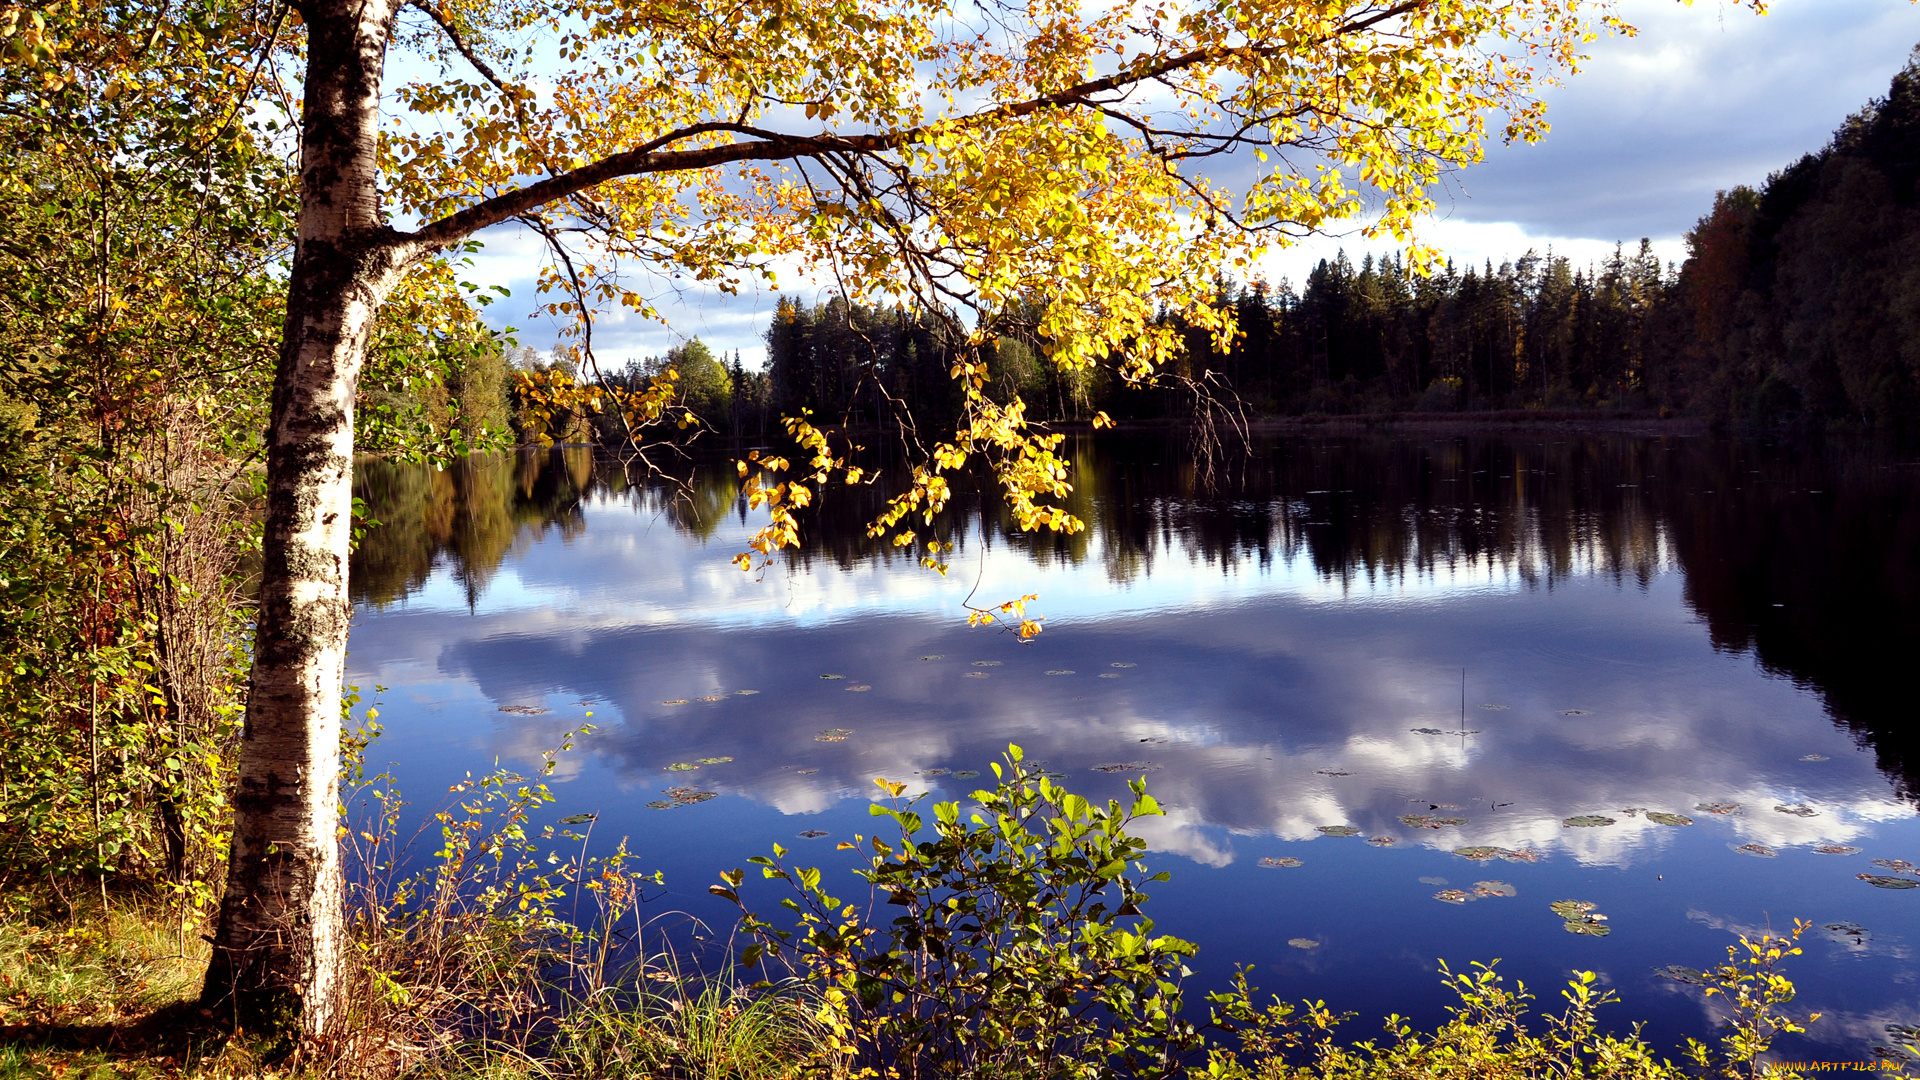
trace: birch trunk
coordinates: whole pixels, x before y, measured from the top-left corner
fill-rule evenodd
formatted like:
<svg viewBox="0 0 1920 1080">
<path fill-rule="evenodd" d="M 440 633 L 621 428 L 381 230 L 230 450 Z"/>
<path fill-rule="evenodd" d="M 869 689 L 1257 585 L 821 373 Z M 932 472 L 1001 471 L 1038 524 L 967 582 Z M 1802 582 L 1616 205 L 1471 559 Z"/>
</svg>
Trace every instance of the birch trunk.
<svg viewBox="0 0 1920 1080">
<path fill-rule="evenodd" d="M 343 889 L 337 832 L 341 687 L 350 613 L 347 589 L 355 393 L 374 314 L 399 271 L 398 247 L 378 208 L 375 152 L 383 61 L 395 11 L 393 0 L 311 0 L 298 6 L 308 28 L 308 65 L 303 104 L 300 213 L 267 447 L 267 501 L 257 631 L 240 763 L 229 871 L 202 1004 L 251 1030 L 290 1040 L 328 1036 L 339 1018 L 343 933 Z"/>
</svg>

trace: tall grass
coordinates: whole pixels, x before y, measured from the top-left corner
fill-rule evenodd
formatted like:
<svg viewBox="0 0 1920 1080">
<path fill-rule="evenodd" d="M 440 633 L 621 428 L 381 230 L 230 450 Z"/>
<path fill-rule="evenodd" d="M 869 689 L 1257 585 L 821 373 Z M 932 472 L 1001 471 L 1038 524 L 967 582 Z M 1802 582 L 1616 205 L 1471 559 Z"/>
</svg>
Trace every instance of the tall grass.
<svg viewBox="0 0 1920 1080">
<path fill-rule="evenodd" d="M 311 1066 L 343 1080 L 372 1080 L 404 1073 L 449 1077 L 710 1078 L 714 1080 L 784 1080 L 819 1070 L 821 1040 L 805 988 L 749 986 L 734 979 L 731 964 L 710 975 L 691 970 L 670 951 L 646 946 L 657 930 L 643 915 L 642 900 L 661 878 L 634 869 L 624 841 L 609 855 L 590 854 L 592 816 L 577 815 L 539 826 L 554 797 L 544 781 L 569 743 L 548 754 L 534 777 L 502 769 L 455 784 L 449 805 L 428 816 L 413 837 L 401 837 L 407 807 L 390 775 L 367 776 L 359 760 L 379 727 L 370 722 L 350 741 L 349 898 L 355 961 L 343 1037 L 313 1053 Z"/>
<path fill-rule="evenodd" d="M 0 1024 L 41 1027 L 117 1023 L 194 997 L 207 962 L 207 945 L 198 934 L 180 935 L 175 911 L 169 899 L 144 895 L 119 895 L 109 901 L 86 892 L 68 901 L 37 892 L 13 892 L 0 910 Z"/>
</svg>

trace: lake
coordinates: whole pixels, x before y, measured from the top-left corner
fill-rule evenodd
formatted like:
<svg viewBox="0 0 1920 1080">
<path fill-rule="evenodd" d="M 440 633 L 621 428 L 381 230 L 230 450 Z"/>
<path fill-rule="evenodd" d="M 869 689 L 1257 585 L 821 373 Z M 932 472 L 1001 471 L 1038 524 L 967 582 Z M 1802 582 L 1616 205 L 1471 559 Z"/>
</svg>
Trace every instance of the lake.
<svg viewBox="0 0 1920 1080">
<path fill-rule="evenodd" d="M 633 483 L 581 447 L 470 459 L 446 468 L 363 461 L 355 486 L 376 521 L 356 555 L 349 680 L 379 702 L 387 732 L 375 749 L 423 806 L 468 770 L 530 765 L 580 723 L 597 725 L 561 763 L 554 815 L 597 812 L 596 844 L 625 838 L 667 886 L 651 907 L 707 920 L 703 937 L 725 936 L 734 909 L 705 893 L 718 874 L 781 842 L 832 875 L 851 865 L 833 843 L 872 831 L 875 776 L 962 799 L 1010 742 L 1091 798 L 1117 796 L 1141 773 L 1167 812 L 1143 829 L 1171 882 L 1149 890 L 1159 929 L 1198 942 L 1193 989 L 1219 987 L 1240 962 L 1264 990 L 1356 1012 L 1347 1037 L 1374 1037 L 1391 1011 L 1435 1024 L 1448 1001 L 1435 962 L 1494 961 L 1554 1006 L 1569 971 L 1591 968 L 1624 999 L 1612 1022 L 1644 1019 L 1657 1044 L 1710 1033 L 1713 1013 L 1699 988 L 1658 972 L 1714 964 L 1739 933 L 1814 923 L 1788 973 L 1823 1019 L 1783 1057 L 1842 1061 L 1912 1051 L 1920 1010 L 1920 889 L 1895 888 L 1919 853 L 1920 467 L 1913 456 L 1867 446 L 1555 434 L 1270 437 L 1211 464 L 1179 435 L 1084 437 L 1070 444 L 1082 534 L 1022 536 L 994 499 L 960 494 L 944 537 L 956 545 L 945 577 L 865 538 L 879 490 L 837 491 L 806 521 L 805 545 L 756 576 L 730 564 L 764 516 L 746 510 L 727 459 L 702 463 L 684 483 Z M 966 625 L 966 605 L 1033 594 L 1046 630 L 1034 640 Z M 1606 916 L 1607 936 L 1572 933 L 1548 905 L 1572 898 Z M 679 785 L 716 795 L 688 806 L 663 794 Z M 771 911 L 778 894 L 749 880 L 747 897 Z"/>
</svg>

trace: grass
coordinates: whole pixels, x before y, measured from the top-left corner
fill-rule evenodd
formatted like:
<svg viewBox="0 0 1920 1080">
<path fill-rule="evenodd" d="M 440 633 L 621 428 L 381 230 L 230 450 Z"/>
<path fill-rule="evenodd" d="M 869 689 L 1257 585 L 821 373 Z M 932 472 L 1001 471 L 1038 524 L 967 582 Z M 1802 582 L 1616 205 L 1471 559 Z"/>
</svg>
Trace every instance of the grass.
<svg viewBox="0 0 1920 1080">
<path fill-rule="evenodd" d="M 75 900 L 70 909 L 49 894 L 13 893 L 0 913 L 0 1029 L 43 1028 L 118 1024 L 194 998 L 207 961 L 207 948 L 198 926 L 181 929 L 162 905 L 147 897 L 121 897 L 107 902 L 94 895 Z"/>
<path fill-rule="evenodd" d="M 208 952 L 201 926 L 179 927 L 170 909 L 150 896 L 76 899 L 70 907 L 51 893 L 0 893 L 0 1080 L 223 1080 L 242 1077 L 342 1076 L 366 1071 L 341 1061 L 272 1068 L 246 1041 L 216 1030 L 196 1002 Z M 444 1041 L 434 1052 L 405 1054 L 400 1074 L 424 1080 L 558 1080 L 580 1076 L 603 1080 L 791 1080 L 820 1071 L 817 1024 L 800 997 L 749 991 L 727 979 L 687 979 L 671 965 L 656 962 L 590 994 L 565 997 L 559 1016 L 511 1045 L 494 1038 Z M 409 1041 L 421 1033 L 395 1030 L 394 1038 Z"/>
<path fill-rule="evenodd" d="M 91 1080 L 95 1078 L 157 1078 L 187 1075 L 255 1075 L 220 1039 L 205 1036 L 194 1006 L 208 951 L 198 925 L 180 926 L 171 909 L 154 897 L 141 895 L 60 897 L 46 889 L 8 891 L 0 901 L 0 1079 Z"/>
</svg>

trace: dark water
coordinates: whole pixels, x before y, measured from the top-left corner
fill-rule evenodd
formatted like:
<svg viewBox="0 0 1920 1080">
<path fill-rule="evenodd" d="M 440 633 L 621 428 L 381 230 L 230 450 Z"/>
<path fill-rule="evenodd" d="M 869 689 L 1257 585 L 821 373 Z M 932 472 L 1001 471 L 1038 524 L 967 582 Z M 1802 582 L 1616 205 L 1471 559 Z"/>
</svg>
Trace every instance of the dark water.
<svg viewBox="0 0 1920 1080">
<path fill-rule="evenodd" d="M 1898 1024 L 1920 1023 L 1920 891 L 1873 888 L 1871 859 L 1920 860 L 1920 739 L 1913 674 L 1920 666 L 1920 471 L 1910 458 L 1863 448 L 1564 436 L 1549 438 L 1271 440 L 1205 484 L 1181 441 L 1104 439 L 1074 446 L 1081 535 L 1019 536 L 992 502 L 957 500 L 953 567 L 944 579 L 865 540 L 875 494 L 838 495 L 807 525 L 807 546 L 757 579 L 729 565 L 753 527 L 727 467 L 698 470 L 688 490 L 630 486 L 579 450 L 473 460 L 446 471 L 368 462 L 356 483 L 378 521 L 357 558 L 350 682 L 384 686 L 381 751 L 422 794 L 494 761 L 527 764 L 591 711 L 598 727 L 563 764 L 558 814 L 594 811 L 605 843 L 625 835 L 670 889 L 656 904 L 727 925 L 731 909 L 704 893 L 717 872 L 781 842 L 834 867 L 833 841 L 872 828 L 865 808 L 878 775 L 958 798 L 978 785 L 939 770 L 982 770 L 1011 741 L 1092 797 L 1121 793 L 1125 777 L 1095 767 L 1140 762 L 1167 814 L 1145 830 L 1171 879 L 1149 905 L 1161 928 L 1199 942 L 1196 983 L 1216 986 L 1238 961 L 1268 990 L 1360 1013 L 1349 1034 L 1370 1037 L 1388 1012 L 1440 1019 L 1436 961 L 1495 960 L 1552 1004 L 1568 971 L 1592 968 L 1625 999 L 1614 1020 L 1646 1019 L 1657 1042 L 1710 1031 L 1712 1011 L 1697 989 L 1654 975 L 1663 964 L 1711 965 L 1742 930 L 1816 924 L 1792 968 L 1804 1007 L 1828 1014 L 1787 1056 L 1860 1060 Z M 1047 629 L 1034 643 L 964 625 L 964 597 L 990 601 L 1036 592 Z M 1613 928 L 1606 938 L 1568 934 L 1549 903 L 1590 900 Z M 675 783 L 719 793 L 699 806 L 647 808 Z M 1503 881 L 1517 894 L 1447 904 L 1434 894 Z M 1454 853 L 1472 845 L 1535 853 L 1535 861 L 1476 861 Z M 721 755 L 734 760 L 686 774 L 666 766 Z M 1408 814 L 1467 820 L 1435 829 L 1408 826 Z M 1647 812 L 1690 816 L 1692 825 L 1659 825 Z"/>
</svg>

